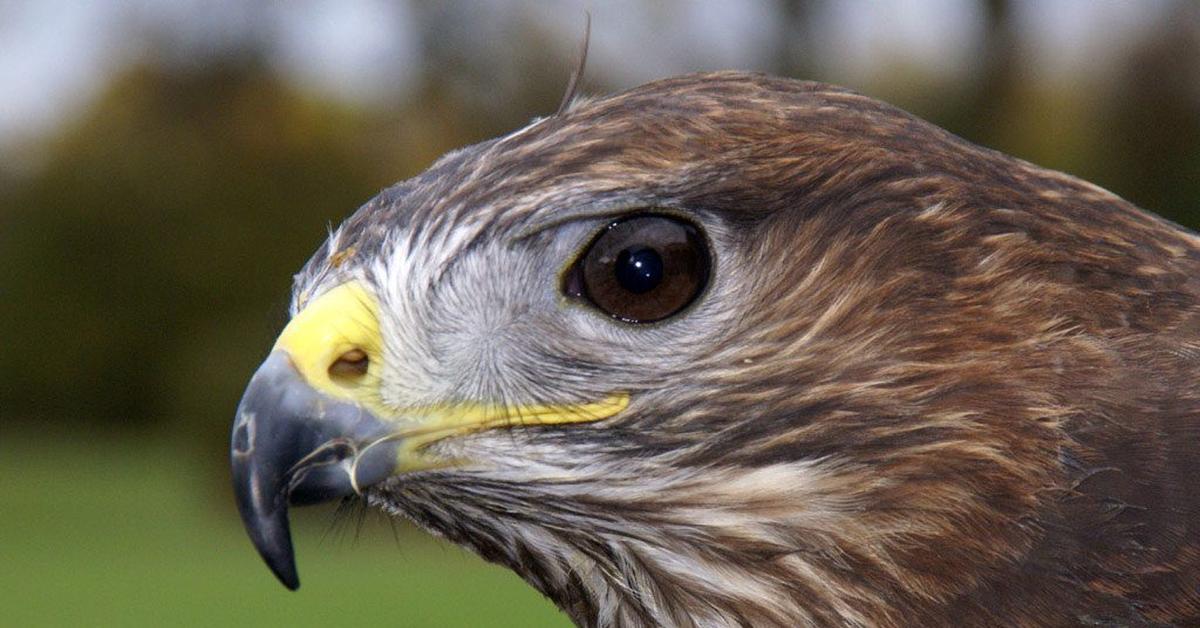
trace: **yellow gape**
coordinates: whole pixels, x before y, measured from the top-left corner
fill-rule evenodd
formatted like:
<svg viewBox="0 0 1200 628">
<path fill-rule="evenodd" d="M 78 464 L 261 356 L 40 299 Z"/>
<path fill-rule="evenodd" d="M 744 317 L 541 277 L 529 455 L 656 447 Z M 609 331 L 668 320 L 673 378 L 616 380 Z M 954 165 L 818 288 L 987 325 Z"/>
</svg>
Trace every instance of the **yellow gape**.
<svg viewBox="0 0 1200 628">
<path fill-rule="evenodd" d="M 290 321 L 277 340 L 274 349 L 286 353 L 304 380 L 317 391 L 334 398 L 355 403 L 381 420 L 396 425 L 395 437 L 402 441 L 398 470 L 413 470 L 446 464 L 422 459 L 419 453 L 426 445 L 448 437 L 497 428 L 594 422 L 614 416 L 628 407 L 629 394 L 614 393 L 599 401 L 576 404 L 497 405 L 468 400 L 449 400 L 444 403 L 423 406 L 385 405 L 380 389 L 384 369 L 378 300 L 356 280 L 333 288 L 313 300 Z"/>
</svg>

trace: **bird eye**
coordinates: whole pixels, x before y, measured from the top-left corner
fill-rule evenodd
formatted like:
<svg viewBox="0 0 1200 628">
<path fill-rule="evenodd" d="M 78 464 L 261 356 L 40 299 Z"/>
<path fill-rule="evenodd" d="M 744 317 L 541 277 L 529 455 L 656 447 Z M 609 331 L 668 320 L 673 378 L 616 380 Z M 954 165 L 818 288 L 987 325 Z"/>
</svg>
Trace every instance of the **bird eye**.
<svg viewBox="0 0 1200 628">
<path fill-rule="evenodd" d="M 696 299 L 707 284 L 711 263 L 705 240 L 698 228 L 687 221 L 663 215 L 641 214 L 613 221 L 592 241 L 564 277 L 563 291 L 567 296 L 583 299 L 610 316 L 631 323 L 647 323 L 665 319 L 681 311 Z"/>
</svg>

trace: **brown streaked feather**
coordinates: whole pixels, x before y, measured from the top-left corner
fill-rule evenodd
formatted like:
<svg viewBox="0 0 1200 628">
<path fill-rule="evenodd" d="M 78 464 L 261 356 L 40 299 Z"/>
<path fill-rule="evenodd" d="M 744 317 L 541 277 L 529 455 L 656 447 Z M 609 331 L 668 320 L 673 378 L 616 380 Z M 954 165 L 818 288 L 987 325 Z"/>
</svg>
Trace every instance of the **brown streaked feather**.
<svg viewBox="0 0 1200 628">
<path fill-rule="evenodd" d="M 525 485 L 447 472 L 396 484 L 384 504 L 522 574 L 583 625 L 729 622 L 750 625 L 1200 625 L 1200 349 L 1200 238 L 1086 182 L 978 147 L 883 103 L 834 87 L 738 73 L 716 73 L 665 80 L 570 109 L 511 136 L 459 151 L 369 204 L 344 225 L 342 247 L 369 256 L 399 227 L 432 230 L 476 220 L 481 238 L 543 225 L 565 206 L 652 202 L 715 217 L 743 283 L 731 287 L 740 313 L 684 371 L 661 374 L 664 382 L 687 381 L 686 393 L 658 395 L 652 411 L 637 406 L 609 431 L 560 438 L 593 438 L 637 463 L 697 471 L 662 491 L 633 500 L 609 498 L 597 486 Z M 655 554 L 666 547 L 728 576 L 728 590 L 705 589 Z M 799 468 L 802 463 L 820 471 L 801 493 L 835 515 L 813 520 L 795 487 L 750 472 Z M 705 525 L 695 503 L 734 508 L 738 526 Z M 735 484 L 757 499 L 705 502 Z M 619 615 L 607 617 L 601 591 L 620 599 Z M 319 255 L 306 272 L 315 276 L 329 263 Z M 521 508 L 541 498 L 536 514 Z M 562 545 L 567 560 L 546 549 Z"/>
</svg>

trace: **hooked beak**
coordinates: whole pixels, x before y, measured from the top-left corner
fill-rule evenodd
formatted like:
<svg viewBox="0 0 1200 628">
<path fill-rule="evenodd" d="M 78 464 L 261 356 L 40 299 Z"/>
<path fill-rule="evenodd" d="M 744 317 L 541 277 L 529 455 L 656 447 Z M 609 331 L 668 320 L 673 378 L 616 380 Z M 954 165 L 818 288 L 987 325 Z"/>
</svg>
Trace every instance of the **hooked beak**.
<svg viewBox="0 0 1200 628">
<path fill-rule="evenodd" d="M 283 584 L 294 591 L 299 585 L 288 519 L 288 506 L 325 502 L 360 492 L 396 474 L 445 466 L 443 459 L 424 456 L 427 445 L 450 436 L 520 425 L 550 425 L 598 421 L 623 411 L 629 396 L 621 392 L 591 403 L 539 405 L 500 405 L 460 402 L 421 407 L 385 406 L 380 389 L 384 356 L 378 318 L 379 303 L 359 281 L 353 281 L 334 287 L 304 305 L 281 332 L 274 349 L 251 379 L 235 415 L 231 441 L 231 461 L 234 491 L 243 523 L 257 550 Z"/>
<path fill-rule="evenodd" d="M 255 547 L 279 580 L 292 591 L 299 587 L 288 520 L 288 505 L 305 505 L 329 501 L 358 492 L 391 476 L 396 466 L 399 441 L 387 440 L 388 427 L 364 407 L 324 395 L 305 382 L 285 352 L 277 350 L 270 355 L 253 377 L 238 408 L 232 434 L 231 459 L 234 490 L 240 515 Z"/>
<path fill-rule="evenodd" d="M 239 511 L 253 544 L 280 581 L 293 591 L 299 586 L 288 520 L 288 505 L 314 504 L 353 494 L 390 476 L 397 461 L 397 444 L 371 401 L 369 382 L 378 378 L 379 342 L 376 301 L 359 282 L 350 282 L 333 288 L 307 304 L 283 329 L 271 353 L 253 376 L 237 409 L 232 432 L 231 459 L 233 486 Z"/>
</svg>

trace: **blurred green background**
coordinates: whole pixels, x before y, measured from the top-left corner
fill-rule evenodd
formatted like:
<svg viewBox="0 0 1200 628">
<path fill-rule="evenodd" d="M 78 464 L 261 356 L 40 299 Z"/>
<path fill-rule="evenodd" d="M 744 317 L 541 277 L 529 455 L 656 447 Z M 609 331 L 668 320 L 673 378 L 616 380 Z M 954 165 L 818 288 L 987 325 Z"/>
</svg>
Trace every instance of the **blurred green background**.
<svg viewBox="0 0 1200 628">
<path fill-rule="evenodd" d="M 290 278 L 334 224 L 383 187 L 418 172 L 446 150 L 509 131 L 555 109 L 574 61 L 585 9 L 593 14 L 592 50 L 583 91 L 597 95 L 689 70 L 740 68 L 839 83 L 900 105 L 976 142 L 1091 180 L 1150 210 L 1193 228 L 1200 223 L 1200 5 L 1183 0 L 1150 2 L 921 0 L 906 2 L 388 2 L 369 0 L 276 3 L 102 0 L 89 2 L 0 1 L 0 604 L 3 625 L 284 625 L 525 626 L 566 624 L 555 609 L 513 575 L 374 513 L 342 517 L 319 507 L 294 514 L 303 589 L 291 594 L 275 582 L 243 536 L 228 486 L 226 433 L 243 386 L 284 321 Z"/>
</svg>

